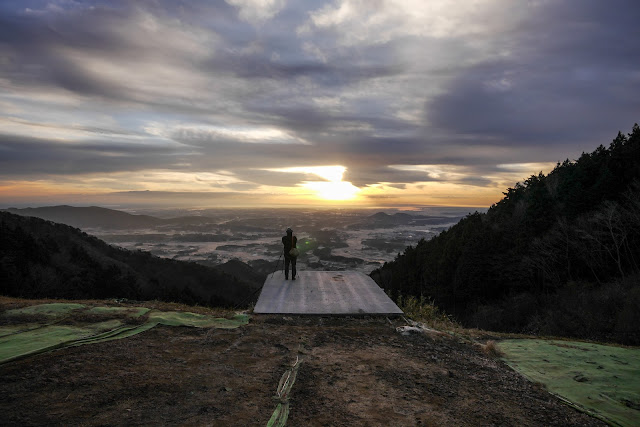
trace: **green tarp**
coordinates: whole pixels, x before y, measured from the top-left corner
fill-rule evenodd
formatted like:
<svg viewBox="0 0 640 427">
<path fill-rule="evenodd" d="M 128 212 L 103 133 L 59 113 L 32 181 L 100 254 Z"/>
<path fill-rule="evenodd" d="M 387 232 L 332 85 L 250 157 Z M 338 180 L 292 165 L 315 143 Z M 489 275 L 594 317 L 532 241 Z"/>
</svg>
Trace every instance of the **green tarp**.
<svg viewBox="0 0 640 427">
<path fill-rule="evenodd" d="M 18 316 L 39 315 L 43 315 L 51 317 L 58 317 L 68 315 L 75 310 L 84 309 L 86 305 L 74 303 L 52 303 L 46 304 L 35 305 L 19 309 L 8 310 L 3 314 L 6 316 L 13 317 Z"/>
<path fill-rule="evenodd" d="M 632 426 L 640 426 L 640 348 L 625 348 L 589 343 L 570 341 L 530 339 L 513 339 L 500 342 L 498 346 L 505 353 L 505 362 L 514 369 L 533 381 L 544 384 L 548 391 L 559 396 L 573 406 L 591 414 L 613 425 Z"/>
<path fill-rule="evenodd" d="M 60 348 L 100 342 L 128 337 L 149 330 L 157 325 L 224 328 L 234 328 L 248 324 L 249 316 L 241 313 L 231 319 L 227 319 L 187 312 L 165 312 L 139 307 L 87 307 L 81 304 L 71 304 L 55 303 L 32 306 L 20 309 L 9 310 L 2 314 L 5 325 L 0 326 L 0 364 L 32 355 Z"/>
</svg>

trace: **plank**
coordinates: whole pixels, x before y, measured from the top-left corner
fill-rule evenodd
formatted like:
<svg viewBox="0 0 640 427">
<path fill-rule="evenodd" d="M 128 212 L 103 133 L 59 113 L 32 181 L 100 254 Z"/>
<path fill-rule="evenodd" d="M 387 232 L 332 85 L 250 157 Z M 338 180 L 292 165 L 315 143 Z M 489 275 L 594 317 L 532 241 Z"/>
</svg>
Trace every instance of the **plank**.
<svg viewBox="0 0 640 427">
<path fill-rule="evenodd" d="M 345 315 L 397 315 L 403 313 L 397 306 L 371 278 L 363 273 L 352 271 L 300 271 L 295 281 L 285 279 L 283 271 L 278 271 L 267 277 L 258 301 L 254 309 L 255 314 Z"/>
</svg>

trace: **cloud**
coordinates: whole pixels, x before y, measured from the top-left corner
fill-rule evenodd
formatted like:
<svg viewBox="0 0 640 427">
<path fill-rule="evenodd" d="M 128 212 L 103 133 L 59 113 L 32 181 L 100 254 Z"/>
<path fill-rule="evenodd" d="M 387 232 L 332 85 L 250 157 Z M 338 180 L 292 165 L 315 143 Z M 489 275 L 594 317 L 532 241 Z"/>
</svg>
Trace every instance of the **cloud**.
<svg viewBox="0 0 640 427">
<path fill-rule="evenodd" d="M 309 143 L 303 139 L 281 129 L 273 127 L 257 126 L 233 126 L 194 124 L 180 124 L 168 126 L 161 123 L 152 123 L 145 125 L 145 130 L 150 134 L 170 139 L 186 145 L 203 146 L 225 143 L 230 144 L 234 143 L 255 144 L 301 144 L 306 145 Z"/>
<path fill-rule="evenodd" d="M 363 0 L 340 0 L 323 6 L 310 13 L 310 20 L 299 27 L 298 32 L 304 34 L 317 30 L 330 30 L 339 31 L 340 42 L 347 45 L 358 44 L 375 44 L 384 43 L 397 38 L 411 36 L 442 38 L 456 38 L 466 36 L 477 36 L 495 31 L 497 27 L 505 25 L 505 21 L 500 19 L 496 12 L 509 6 L 507 2 L 496 0 L 487 0 L 461 3 L 454 7 L 446 0 L 437 0 L 426 2 L 418 0 L 412 1 L 404 1 L 382 0 L 374 2 Z"/>
<path fill-rule="evenodd" d="M 239 10 L 239 14 L 240 18 L 249 22 L 256 24 L 260 24 L 270 19 L 282 9 L 286 4 L 285 0 L 227 0 L 228 3 L 236 6 Z"/>
<path fill-rule="evenodd" d="M 302 167 L 289 167 L 267 170 L 270 172 L 301 174 L 307 176 L 312 175 L 317 178 L 321 178 L 325 181 L 332 182 L 338 182 L 342 181 L 346 168 L 339 165 L 333 166 L 324 166 Z"/>
<path fill-rule="evenodd" d="M 640 39 L 630 34 L 623 35 L 613 28 L 634 28 L 633 19 L 640 17 L 640 7 L 626 8 L 619 2 L 615 4 L 587 1 L 577 5 L 571 2 L 549 2 L 539 5 L 522 27 L 511 29 L 499 43 L 506 55 L 462 68 L 446 87 L 443 93 L 426 102 L 426 120 L 435 127 L 449 133 L 493 138 L 494 142 L 503 145 L 519 144 L 554 145 L 589 141 L 591 145 L 606 141 L 618 129 L 627 127 L 638 118 L 633 116 L 640 108 L 640 101 L 633 94 L 640 90 L 635 53 L 640 47 Z"/>
<path fill-rule="evenodd" d="M 36 176 L 49 174 L 58 175 L 78 175 L 88 173 L 106 173 L 122 171 L 141 170 L 157 167 L 159 163 L 175 168 L 189 155 L 173 148 L 138 144 L 131 144 L 128 140 L 120 143 L 113 141 L 84 141 L 80 143 L 58 142 L 42 139 L 0 134 L 0 176 L 23 176 L 31 174 Z"/>
<path fill-rule="evenodd" d="M 309 179 L 309 175 L 305 173 L 284 173 L 261 169 L 251 168 L 238 168 L 236 171 L 236 176 L 241 179 L 251 183 L 254 185 L 260 185 L 270 187 L 281 187 L 285 188 L 294 186 L 301 182 Z"/>
<path fill-rule="evenodd" d="M 627 1 L 570 0 L 565 2 L 484 0 L 452 5 L 450 1 L 334 0 L 315 2 L 287 2 L 279 0 L 175 1 L 164 0 L 71 2 L 26 0 L 0 2 L 0 176 L 6 179 L 77 181 L 96 173 L 134 187 L 133 177 L 146 171 L 161 186 L 159 170 L 186 186 L 191 176 L 228 170 L 231 179 L 210 179 L 209 188 L 245 194 L 267 188 L 297 190 L 301 182 L 318 180 L 304 170 L 327 165 L 345 166 L 343 180 L 363 189 L 380 185 L 401 199 L 403 193 L 418 201 L 417 185 L 486 189 L 500 196 L 500 187 L 539 171 L 538 167 L 593 149 L 638 121 L 640 82 L 638 66 L 640 7 Z M 285 168 L 302 168 L 296 173 L 273 172 Z M 504 165 L 523 165 L 507 170 Z"/>
</svg>

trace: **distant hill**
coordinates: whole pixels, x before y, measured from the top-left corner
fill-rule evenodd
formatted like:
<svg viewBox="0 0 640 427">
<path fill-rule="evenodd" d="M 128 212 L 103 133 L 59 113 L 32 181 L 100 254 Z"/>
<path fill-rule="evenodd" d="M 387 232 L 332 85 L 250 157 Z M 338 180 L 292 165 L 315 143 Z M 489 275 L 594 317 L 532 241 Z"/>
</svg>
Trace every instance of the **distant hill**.
<svg viewBox="0 0 640 427">
<path fill-rule="evenodd" d="M 14 208 L 7 209 L 6 212 L 24 216 L 32 216 L 55 222 L 69 225 L 78 228 L 102 228 L 111 229 L 144 228 L 153 227 L 161 224 L 166 221 L 152 216 L 144 215 L 135 215 L 120 211 L 111 209 L 93 206 L 89 207 L 74 207 L 65 205 L 57 206 L 18 209 Z"/>
<path fill-rule="evenodd" d="M 224 263 L 216 265 L 217 269 L 224 272 L 245 282 L 253 285 L 256 287 L 261 287 L 266 278 L 266 274 L 262 274 L 258 272 L 253 268 L 247 264 L 238 260 L 230 260 Z M 269 265 L 274 265 L 272 261 Z"/>
<path fill-rule="evenodd" d="M 117 230 L 152 228 L 162 226 L 196 226 L 215 222 L 212 218 L 201 216 L 186 216 L 164 219 L 148 215 L 141 215 L 131 214 L 121 211 L 96 206 L 86 207 L 78 207 L 62 205 L 34 208 L 8 208 L 3 211 L 23 216 L 31 216 L 84 229 L 89 228 L 97 228 Z"/>
<path fill-rule="evenodd" d="M 255 279 L 244 281 L 217 269 L 193 263 L 160 258 L 143 251 L 130 251 L 114 247 L 75 228 L 37 218 L 20 216 L 0 211 L 0 295 L 30 298 L 67 298 L 71 299 L 102 298 L 152 299 L 218 306 L 227 306 L 243 303 L 259 286 Z"/>
<path fill-rule="evenodd" d="M 429 298 L 467 326 L 496 330 L 610 340 L 631 344 L 640 344 L 640 180 L 640 129 L 636 123 L 629 135 L 619 134 L 608 147 L 600 146 L 591 153 L 584 153 L 575 161 L 565 160 L 547 175 L 534 175 L 504 192 L 505 197 L 484 213 L 474 213 L 462 219 L 454 226 L 428 241 L 422 240 L 414 247 L 409 247 L 393 261 L 370 274 L 395 300 L 412 296 Z M 388 219 L 376 213 L 376 220 Z"/>
<path fill-rule="evenodd" d="M 382 212 L 378 212 L 369 216 L 363 221 L 348 225 L 346 229 L 358 230 L 362 229 L 383 228 L 390 228 L 406 226 L 423 226 L 449 224 L 457 222 L 461 217 L 436 216 L 420 215 L 415 215 L 399 212 L 392 215 Z"/>
</svg>

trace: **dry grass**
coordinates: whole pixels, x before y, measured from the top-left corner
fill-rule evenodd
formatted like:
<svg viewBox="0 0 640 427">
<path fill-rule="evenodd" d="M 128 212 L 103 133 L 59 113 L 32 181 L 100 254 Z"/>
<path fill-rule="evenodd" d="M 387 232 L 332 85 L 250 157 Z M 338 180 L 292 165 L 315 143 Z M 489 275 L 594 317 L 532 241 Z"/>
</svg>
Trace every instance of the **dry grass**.
<svg viewBox="0 0 640 427">
<path fill-rule="evenodd" d="M 473 343 L 473 347 L 485 355 L 492 358 L 500 358 L 504 357 L 504 353 L 500 350 L 494 340 L 490 340 L 485 343 L 475 342 Z"/>
<path fill-rule="evenodd" d="M 414 320 L 427 324 L 438 329 L 447 329 L 460 327 L 450 316 L 449 316 L 443 312 L 436 306 L 434 304 L 432 300 L 424 297 L 417 298 L 413 296 L 405 297 L 399 296 L 397 303 L 406 315 Z"/>
<path fill-rule="evenodd" d="M 482 349 L 485 354 L 491 357 L 496 358 L 500 358 L 504 356 L 504 354 L 498 347 L 495 341 L 493 340 L 488 340 L 483 346 L 482 344 Z"/>
</svg>

